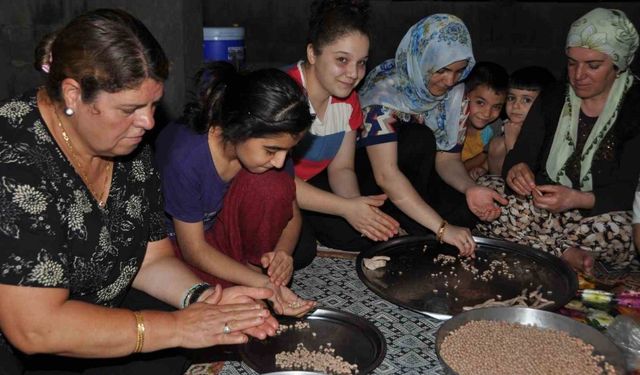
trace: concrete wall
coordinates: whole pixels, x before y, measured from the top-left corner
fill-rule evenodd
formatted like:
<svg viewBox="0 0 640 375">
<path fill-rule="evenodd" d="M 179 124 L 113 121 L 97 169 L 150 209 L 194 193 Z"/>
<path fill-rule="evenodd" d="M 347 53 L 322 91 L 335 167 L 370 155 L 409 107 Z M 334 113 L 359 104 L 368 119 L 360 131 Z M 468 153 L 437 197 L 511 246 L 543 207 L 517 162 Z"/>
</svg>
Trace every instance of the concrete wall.
<svg viewBox="0 0 640 375">
<path fill-rule="evenodd" d="M 598 6 L 623 10 L 640 30 L 640 1 L 616 2 L 551 2 L 529 1 L 409 1 L 371 0 L 371 21 L 373 36 L 370 52 L 370 69 L 382 61 L 394 56 L 397 45 L 408 28 L 422 17 L 439 12 L 452 13 L 463 19 L 470 31 L 477 60 L 491 60 L 501 63 L 510 71 L 525 65 L 536 64 L 546 66 L 558 76 L 564 71 L 564 45 L 567 31 L 571 23 L 581 15 Z M 287 65 L 303 57 L 306 39 L 307 22 L 311 0 L 247 0 L 219 1 L 203 0 L 203 17 L 205 26 L 226 26 L 236 23 L 246 28 L 247 63 L 256 67 Z M 635 72 L 640 72 L 637 62 Z"/>
<path fill-rule="evenodd" d="M 190 77 L 201 63 L 202 21 L 202 4 L 200 0 L 177 1 L 171 0 L 93 0 L 89 1 L 67 0 L 0 0 L 0 67 L 0 98 L 9 97 L 41 84 L 41 76 L 33 67 L 34 50 L 42 36 L 63 26 L 74 17 L 90 9 L 103 8 L 117 8 L 124 9 L 142 20 L 162 45 L 172 64 L 170 77 L 165 86 L 165 96 L 156 116 L 161 123 L 180 114 L 184 103 L 185 93 L 190 87 Z"/>
<path fill-rule="evenodd" d="M 127 10 L 142 20 L 161 43 L 172 62 L 171 76 L 165 87 L 165 94 L 158 118 L 161 124 L 181 114 L 187 92 L 191 89 L 191 78 L 202 62 L 202 26 L 229 26 L 236 23 L 246 28 L 246 60 L 249 68 L 287 65 L 302 58 L 305 50 L 307 22 L 311 0 L 38 0 L 0 0 L 0 99 L 14 95 L 39 84 L 41 77 L 32 67 L 34 48 L 43 35 L 62 26 L 75 16 L 87 10 L 102 7 L 115 7 Z M 571 22 L 596 6 L 623 9 L 640 29 L 640 1 L 616 2 L 544 2 L 501 0 L 489 1 L 413 1 L 371 0 L 372 11 L 371 20 L 373 34 L 369 68 L 394 55 L 397 45 L 407 29 L 421 17 L 438 12 L 448 12 L 460 16 L 470 29 L 477 59 L 501 62 L 508 70 L 531 64 L 545 65 L 558 76 L 563 72 L 565 63 L 563 49 L 566 33 Z M 634 63 L 634 70 L 640 73 L 640 57 Z"/>
</svg>

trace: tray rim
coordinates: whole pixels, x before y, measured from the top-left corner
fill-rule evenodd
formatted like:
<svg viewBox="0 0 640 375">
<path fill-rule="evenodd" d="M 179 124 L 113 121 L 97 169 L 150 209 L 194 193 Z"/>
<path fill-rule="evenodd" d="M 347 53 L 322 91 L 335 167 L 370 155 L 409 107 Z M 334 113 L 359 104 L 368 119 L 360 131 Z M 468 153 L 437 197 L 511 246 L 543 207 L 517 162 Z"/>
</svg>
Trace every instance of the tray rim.
<svg viewBox="0 0 640 375">
<path fill-rule="evenodd" d="M 400 244 L 418 242 L 428 242 L 433 243 L 437 246 L 439 245 L 434 235 L 409 235 L 396 238 L 376 245 L 358 254 L 355 265 L 357 274 L 359 278 L 368 288 L 381 298 L 396 305 L 433 318 L 439 320 L 447 320 L 458 314 L 453 315 L 430 312 L 418 309 L 395 298 L 383 295 L 366 276 L 363 269 L 363 259 L 378 255 L 378 252 L 387 248 Z M 525 252 L 534 258 L 543 259 L 562 269 L 567 276 L 569 290 L 574 292 L 558 300 L 554 304 L 542 310 L 550 311 L 556 310 L 567 304 L 575 295 L 578 289 L 578 282 L 577 275 L 573 269 L 559 258 L 544 251 L 527 246 L 504 240 L 487 237 L 472 236 L 476 244 L 493 246 L 519 252 Z"/>
<path fill-rule="evenodd" d="M 360 324 L 352 324 L 352 326 L 360 327 L 365 326 L 371 331 L 373 337 L 377 337 L 379 345 L 378 353 L 374 360 L 366 367 L 362 369 L 358 369 L 358 374 L 368 374 L 378 367 L 382 362 L 386 356 L 387 350 L 387 344 L 386 339 L 382 332 L 377 328 L 373 322 L 363 317 L 350 312 L 326 307 L 322 307 L 315 310 L 311 314 L 304 317 L 306 319 L 312 319 L 329 318 L 337 320 L 336 316 L 341 317 L 345 317 Z M 323 374 L 323 373 L 306 370 L 282 370 L 274 372 L 265 373 L 261 372 L 253 362 L 248 360 L 247 349 L 250 342 L 256 339 L 250 338 L 249 342 L 239 346 L 238 351 L 240 355 L 242 362 L 246 363 L 253 370 L 261 374 L 288 374 L 292 375 L 301 374 Z M 281 320 L 289 320 L 293 321 L 302 319 L 285 316 L 281 316 Z"/>
</svg>

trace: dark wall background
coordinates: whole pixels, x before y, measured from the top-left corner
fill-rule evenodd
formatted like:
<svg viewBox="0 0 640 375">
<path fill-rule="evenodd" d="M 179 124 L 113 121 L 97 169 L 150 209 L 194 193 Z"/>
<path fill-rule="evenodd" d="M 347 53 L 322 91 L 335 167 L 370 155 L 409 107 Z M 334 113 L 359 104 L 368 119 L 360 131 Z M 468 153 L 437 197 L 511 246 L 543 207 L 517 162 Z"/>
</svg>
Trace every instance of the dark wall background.
<svg viewBox="0 0 640 375">
<path fill-rule="evenodd" d="M 39 84 L 42 77 L 32 68 L 34 48 L 43 35 L 62 26 L 75 16 L 88 10 L 103 7 L 115 7 L 124 9 L 140 18 L 157 38 L 172 61 L 172 70 L 158 118 L 160 124 L 179 115 L 185 102 L 186 93 L 191 89 L 191 78 L 201 62 L 202 27 L 230 26 L 235 23 L 246 28 L 246 59 L 248 68 L 288 65 L 304 57 L 307 23 L 311 0 L 65 0 L 0 0 L 0 98 L 5 98 L 22 92 Z M 564 42 L 569 25 L 578 17 L 597 6 L 622 9 L 640 29 L 640 1 L 615 2 L 603 1 L 579 2 L 553 2 L 497 0 L 491 1 L 419 1 L 371 0 L 371 24 L 373 32 L 369 68 L 394 55 L 398 43 L 408 28 L 422 17 L 439 12 L 454 13 L 464 20 L 471 32 L 476 58 L 480 60 L 491 60 L 501 63 L 509 70 L 532 64 L 547 66 L 558 77 L 564 70 Z M 634 63 L 634 70 L 640 73 L 640 58 Z"/>
<path fill-rule="evenodd" d="M 121 8 L 141 19 L 162 45 L 172 64 L 170 77 L 165 86 L 165 95 L 157 113 L 158 121 L 163 122 L 178 115 L 184 104 L 185 92 L 191 87 L 189 78 L 201 63 L 202 23 L 202 3 L 198 0 L 84 0 L 0 0 L 0 68 L 0 98 L 9 97 L 41 84 L 43 77 L 33 68 L 34 50 L 42 36 L 63 26 L 74 17 L 91 9 L 104 8 Z"/>
<path fill-rule="evenodd" d="M 371 0 L 371 11 L 372 41 L 370 50 L 369 69 L 386 59 L 393 57 L 398 44 L 408 28 L 424 16 L 436 13 L 449 13 L 457 15 L 466 23 L 472 37 L 474 52 L 477 60 L 491 60 L 503 64 L 509 71 L 527 65 L 535 64 L 547 67 L 558 77 L 564 70 L 564 43 L 570 24 L 583 14 L 596 7 L 622 9 L 640 30 L 640 1 L 616 2 L 591 1 L 587 2 L 555 2 L 499 0 L 495 1 L 411 1 Z M 256 67 L 287 65 L 304 57 L 307 25 L 311 0 L 258 0 L 211 1 L 203 0 L 203 17 L 205 26 L 228 26 L 235 23 L 245 27 L 245 36 L 247 63 Z"/>
</svg>

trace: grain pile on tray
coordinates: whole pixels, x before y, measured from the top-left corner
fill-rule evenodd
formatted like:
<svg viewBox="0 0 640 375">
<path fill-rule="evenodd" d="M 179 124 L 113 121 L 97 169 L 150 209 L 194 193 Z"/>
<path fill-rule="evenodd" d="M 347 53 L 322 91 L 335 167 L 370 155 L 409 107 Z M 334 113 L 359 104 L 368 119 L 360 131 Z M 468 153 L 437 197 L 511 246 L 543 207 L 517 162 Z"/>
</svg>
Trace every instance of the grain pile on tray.
<svg viewBox="0 0 640 375">
<path fill-rule="evenodd" d="M 283 369 L 299 369 L 304 370 L 319 371 L 325 374 L 349 375 L 354 374 L 358 374 L 358 365 L 349 363 L 340 356 L 335 354 L 335 349 L 332 348 L 329 342 L 326 347 L 321 345 L 318 351 L 310 351 L 300 342 L 294 351 L 284 351 L 276 354 L 276 367 Z"/>
<path fill-rule="evenodd" d="M 453 256 L 444 254 L 440 254 L 432 260 L 434 264 L 439 264 L 444 267 L 448 265 L 450 266 L 449 274 L 453 275 L 456 270 L 454 265 L 459 259 L 462 270 L 472 273 L 474 280 L 479 281 L 488 282 L 497 276 L 502 276 L 510 280 L 515 279 L 515 276 L 511 270 L 509 263 L 504 260 L 493 260 L 490 262 L 485 258 L 478 257 L 476 261 L 485 263 L 489 262 L 488 268 L 482 272 L 474 265 L 474 259 L 469 257 Z M 431 275 L 432 277 L 443 276 L 447 276 L 446 271 L 442 271 Z M 512 266 L 516 268 L 521 264 L 517 260 L 513 262 Z M 506 253 L 502 253 L 502 257 L 506 257 Z"/>
<path fill-rule="evenodd" d="M 499 375 L 532 374 L 585 375 L 616 374 L 615 369 L 600 356 L 593 354 L 593 347 L 580 339 L 569 336 L 566 332 L 498 321 L 480 320 L 482 321 L 471 321 L 451 332 L 444 340 L 441 346 L 440 355 L 447 365 L 460 375 Z"/>
</svg>

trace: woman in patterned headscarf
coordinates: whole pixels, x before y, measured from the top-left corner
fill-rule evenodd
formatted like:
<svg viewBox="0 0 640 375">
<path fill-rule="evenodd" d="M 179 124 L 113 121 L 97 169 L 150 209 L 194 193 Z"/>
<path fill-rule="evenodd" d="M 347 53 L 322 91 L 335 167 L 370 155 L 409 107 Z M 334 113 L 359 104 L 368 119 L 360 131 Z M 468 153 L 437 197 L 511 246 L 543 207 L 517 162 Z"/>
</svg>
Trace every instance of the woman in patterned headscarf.
<svg viewBox="0 0 640 375">
<path fill-rule="evenodd" d="M 368 75 L 360 92 L 360 98 L 365 117 L 360 143 L 367 150 L 361 149 L 358 155 L 357 172 L 362 188 L 371 194 L 384 191 L 392 202 L 384 208 L 401 223 L 402 228 L 413 234 L 423 233 L 428 230 L 436 234 L 441 241 L 454 245 L 464 254 L 471 254 L 476 246 L 468 229 L 448 224 L 426 201 L 435 202 L 427 188 L 435 160 L 435 167 L 443 180 L 460 192 L 465 193 L 471 211 L 482 219 L 494 219 L 500 211 L 493 201 L 502 199 L 495 191 L 477 186 L 469 177 L 460 159 L 460 153 L 464 139 L 467 102 L 464 97 L 464 87 L 460 83 L 469 73 L 475 63 L 468 29 L 458 17 L 446 14 L 435 14 L 421 20 L 409 29 L 397 49 L 395 58 L 383 62 Z M 461 205 L 466 207 L 462 198 Z"/>
<path fill-rule="evenodd" d="M 518 225 L 510 225 L 509 206 L 499 220 L 481 229 L 489 234 L 496 234 L 546 250 L 564 258 L 576 269 L 589 272 L 593 266 L 594 258 L 616 267 L 625 267 L 634 258 L 631 230 L 631 206 L 640 168 L 640 111 L 637 104 L 640 100 L 640 86 L 629 68 L 638 47 L 638 33 L 624 13 L 618 10 L 596 8 L 573 23 L 568 34 L 566 46 L 569 84 L 550 91 L 535 103 L 523 127 L 522 134 L 513 151 L 507 156 L 503 169 L 508 187 L 518 194 L 531 197 L 523 202 L 511 197 L 511 212 L 518 212 Z M 521 205 L 520 209 L 513 210 L 513 205 Z"/>
</svg>

